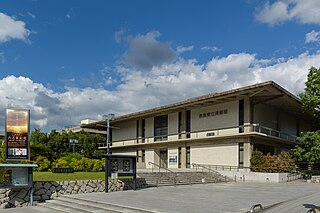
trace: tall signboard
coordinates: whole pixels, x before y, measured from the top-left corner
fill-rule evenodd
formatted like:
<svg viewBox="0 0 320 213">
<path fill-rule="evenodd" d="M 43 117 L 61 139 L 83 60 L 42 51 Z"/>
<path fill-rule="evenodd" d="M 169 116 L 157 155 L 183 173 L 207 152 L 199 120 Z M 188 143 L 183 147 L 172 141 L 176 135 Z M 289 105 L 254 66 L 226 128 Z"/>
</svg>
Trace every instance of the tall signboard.
<svg viewBox="0 0 320 213">
<path fill-rule="evenodd" d="M 6 156 L 6 160 L 11 161 L 29 160 L 29 141 L 30 111 L 22 109 L 6 109 L 6 127 L 5 134 Z"/>
</svg>

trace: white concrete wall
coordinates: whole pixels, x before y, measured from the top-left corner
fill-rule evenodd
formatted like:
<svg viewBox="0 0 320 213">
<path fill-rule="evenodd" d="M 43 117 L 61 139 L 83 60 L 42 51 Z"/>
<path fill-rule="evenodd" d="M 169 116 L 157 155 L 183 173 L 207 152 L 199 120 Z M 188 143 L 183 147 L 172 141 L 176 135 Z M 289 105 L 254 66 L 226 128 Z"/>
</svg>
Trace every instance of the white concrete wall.
<svg viewBox="0 0 320 213">
<path fill-rule="evenodd" d="M 136 154 L 136 151 L 114 151 L 116 152 L 112 151 L 112 155 L 113 154 L 117 155 L 115 154 L 123 155 L 132 155 L 136 156 L 137 152 Z"/>
<path fill-rule="evenodd" d="M 221 144 L 217 145 L 207 145 L 195 146 L 191 146 L 191 163 L 203 164 L 214 165 L 221 165 L 238 166 L 238 144 Z"/>
<path fill-rule="evenodd" d="M 168 114 L 168 134 L 173 136 L 170 136 L 169 135 L 168 140 L 177 140 L 178 138 L 178 113 L 179 112 L 175 113 Z M 175 135 L 172 135 L 173 134 Z"/>
<path fill-rule="evenodd" d="M 135 121 L 130 121 L 118 123 L 113 124 L 118 128 L 114 128 L 112 131 L 112 140 L 115 141 L 132 139 L 136 138 L 136 121 L 134 120 Z"/>
<path fill-rule="evenodd" d="M 155 153 L 153 149 L 146 149 L 145 152 L 145 160 L 146 168 L 152 168 L 152 165 L 147 164 L 150 162 L 153 162 L 154 164 L 155 157 Z"/>
<path fill-rule="evenodd" d="M 229 102 L 200 108 L 191 110 L 191 130 L 192 132 L 196 131 L 200 131 L 216 129 L 238 126 L 239 115 L 238 110 L 239 106 L 238 101 Z M 191 135 L 192 138 L 205 137 L 208 132 L 215 132 L 215 135 L 225 135 L 238 133 L 238 128 L 234 128 L 234 129 L 214 131 L 208 131 Z M 204 113 L 210 113 L 210 116 L 200 118 L 200 114 Z M 220 110 L 221 111 L 227 110 L 227 114 L 220 114 Z M 219 114 L 217 116 L 216 113 L 218 110 Z M 212 116 L 212 114 L 213 113 L 216 115 Z"/>
<path fill-rule="evenodd" d="M 265 173 L 255 172 L 237 171 L 217 171 L 221 174 L 230 178 L 234 180 L 236 177 L 236 182 L 256 182 L 271 183 L 275 183 L 286 182 L 288 179 L 287 175 L 289 174 L 287 173 Z"/>
<path fill-rule="evenodd" d="M 168 148 L 168 168 L 178 168 L 178 148 L 176 147 L 172 148 Z"/>
<path fill-rule="evenodd" d="M 154 141 L 153 138 L 149 138 L 154 136 L 154 118 L 152 117 L 150 118 L 145 119 L 145 137 L 147 138 L 145 142 L 148 143 L 148 142 L 152 142 Z"/>
</svg>

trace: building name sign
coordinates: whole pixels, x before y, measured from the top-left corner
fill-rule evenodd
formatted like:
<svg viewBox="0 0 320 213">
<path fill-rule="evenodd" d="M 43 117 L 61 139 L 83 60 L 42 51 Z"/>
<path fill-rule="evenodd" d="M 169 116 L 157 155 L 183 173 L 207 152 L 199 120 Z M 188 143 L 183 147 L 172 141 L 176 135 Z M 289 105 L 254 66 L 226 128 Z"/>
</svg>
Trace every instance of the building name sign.
<svg viewBox="0 0 320 213">
<path fill-rule="evenodd" d="M 217 116 L 225 114 L 228 114 L 228 109 L 223 109 L 225 110 L 218 110 L 210 112 L 200 113 L 199 116 L 200 120 L 201 118 L 212 117 Z"/>
</svg>

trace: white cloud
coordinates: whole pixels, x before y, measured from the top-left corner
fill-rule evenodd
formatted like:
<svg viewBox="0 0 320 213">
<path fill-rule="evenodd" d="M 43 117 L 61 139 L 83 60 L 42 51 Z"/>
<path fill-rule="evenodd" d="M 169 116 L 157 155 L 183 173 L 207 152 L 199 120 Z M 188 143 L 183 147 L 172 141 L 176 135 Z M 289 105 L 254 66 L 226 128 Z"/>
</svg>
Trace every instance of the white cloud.
<svg viewBox="0 0 320 213">
<path fill-rule="evenodd" d="M 27 29 L 25 25 L 26 25 L 25 22 L 17 20 L 14 20 L 16 19 L 5 14 L 0 12 L 0 43 L 2 43 L 15 39 L 26 41 L 27 41 L 27 39 L 30 34 L 30 30 Z"/>
<path fill-rule="evenodd" d="M 35 15 L 30 12 L 27 13 L 31 18 L 36 19 L 36 15 Z"/>
<path fill-rule="evenodd" d="M 60 129 L 67 125 L 79 123 L 83 118 L 100 119 L 103 114 L 113 113 L 120 115 L 166 104 L 213 92 L 217 92 L 265 81 L 273 80 L 295 94 L 300 93 L 303 89 L 309 67 L 320 64 L 320 53 L 311 55 L 306 53 L 294 58 L 275 60 L 270 65 L 270 60 L 259 59 L 253 54 L 239 53 L 220 58 L 213 58 L 206 63 L 200 65 L 194 60 L 188 60 L 180 59 L 173 63 L 153 67 L 148 73 L 132 70 L 123 72 L 123 81 L 113 90 L 87 88 L 81 89 L 74 87 L 66 88 L 66 92 L 55 92 L 41 84 L 33 82 L 30 78 L 10 76 L 0 79 L 0 96 L 4 97 L 0 104 L 0 112 L 7 108 L 26 108 L 31 109 L 31 120 L 32 126 L 48 130 L 55 128 Z M 120 71 L 128 68 L 120 65 L 116 68 Z M 106 84 L 113 83 L 114 79 L 110 78 Z M 4 119 L 0 113 L 0 120 Z"/>
<path fill-rule="evenodd" d="M 214 52 L 222 50 L 221 49 L 215 46 L 205 46 L 201 48 L 201 50 L 206 51 L 211 51 Z"/>
<path fill-rule="evenodd" d="M 70 14 L 66 14 L 65 16 L 67 19 L 71 19 L 71 15 Z"/>
<path fill-rule="evenodd" d="M 182 46 L 178 46 L 177 48 L 177 52 L 180 53 L 187 52 L 188 51 L 192 51 L 194 47 L 195 46 L 191 45 L 186 47 Z"/>
<path fill-rule="evenodd" d="M 307 43 L 320 42 L 320 31 L 317 32 L 313 30 L 312 31 L 306 34 L 305 37 L 305 43 Z"/>
<path fill-rule="evenodd" d="M 272 25 L 278 24 L 282 23 L 286 21 L 293 20 L 306 24 L 320 24 L 320 0 L 277 0 L 271 4 L 268 2 L 260 9 L 257 12 L 255 16 L 258 21 Z"/>
</svg>

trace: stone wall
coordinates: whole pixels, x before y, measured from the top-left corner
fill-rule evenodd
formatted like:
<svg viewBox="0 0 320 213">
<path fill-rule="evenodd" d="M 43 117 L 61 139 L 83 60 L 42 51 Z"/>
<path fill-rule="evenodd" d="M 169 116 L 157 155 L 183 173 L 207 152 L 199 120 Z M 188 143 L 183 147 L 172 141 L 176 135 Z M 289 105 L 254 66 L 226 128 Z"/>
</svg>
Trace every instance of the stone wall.
<svg viewBox="0 0 320 213">
<path fill-rule="evenodd" d="M 65 195 L 84 193 L 103 192 L 105 191 L 105 180 L 80 180 L 76 181 L 72 181 L 50 182 L 34 182 L 33 185 L 34 190 L 33 197 L 34 203 L 40 202 L 44 202 L 46 200 L 53 199 L 60 196 Z M 0 189 L 0 208 L 4 209 L 5 208 L 19 207 L 20 206 L 28 205 L 31 191 L 31 189 Z M 126 190 L 133 189 L 133 181 L 129 179 L 124 179 L 122 180 L 116 179 L 109 180 L 108 189 L 109 192 Z M 136 178 L 136 189 L 148 187 L 144 179 Z"/>
</svg>

